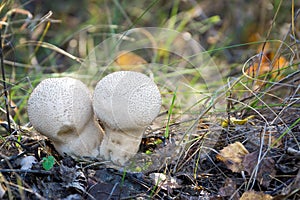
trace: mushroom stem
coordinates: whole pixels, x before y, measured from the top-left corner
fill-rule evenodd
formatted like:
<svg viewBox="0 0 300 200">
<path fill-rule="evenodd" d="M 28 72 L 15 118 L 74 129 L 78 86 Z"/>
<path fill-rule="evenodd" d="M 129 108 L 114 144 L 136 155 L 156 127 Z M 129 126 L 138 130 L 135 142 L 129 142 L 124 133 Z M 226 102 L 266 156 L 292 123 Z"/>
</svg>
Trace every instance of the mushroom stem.
<svg viewBox="0 0 300 200">
<path fill-rule="evenodd" d="M 82 156 L 95 157 L 99 156 L 99 146 L 102 139 L 102 135 L 104 134 L 100 132 L 101 128 L 92 117 L 83 128 L 82 130 L 75 129 L 71 126 L 66 125 L 59 131 L 57 135 L 62 136 L 58 141 L 56 137 L 52 139 L 52 143 L 59 154 L 64 155 L 64 153 L 68 154 L 68 155 L 77 157 L 78 156 Z"/>
<path fill-rule="evenodd" d="M 142 137 L 144 130 L 144 129 L 133 130 L 127 131 L 117 130 L 111 129 L 106 126 L 105 127 L 105 134 L 102 141 L 100 148 L 100 156 L 107 160 L 111 160 L 114 163 L 120 165 L 124 165 L 126 161 L 130 159 L 132 157 L 138 152 Z"/>
</svg>

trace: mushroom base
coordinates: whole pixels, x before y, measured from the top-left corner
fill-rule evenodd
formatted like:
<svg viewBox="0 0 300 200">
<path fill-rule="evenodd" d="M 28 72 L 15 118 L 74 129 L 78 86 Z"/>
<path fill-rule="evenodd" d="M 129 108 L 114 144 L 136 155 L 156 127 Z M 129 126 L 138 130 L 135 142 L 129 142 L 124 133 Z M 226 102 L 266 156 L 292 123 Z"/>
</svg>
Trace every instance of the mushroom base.
<svg viewBox="0 0 300 200">
<path fill-rule="evenodd" d="M 103 138 L 103 140 L 100 147 L 100 156 L 104 158 L 106 160 L 110 160 L 115 164 L 119 165 L 123 165 L 138 152 L 144 130 L 132 130 L 128 131 L 114 130 L 109 129 L 105 126 L 105 134 Z"/>
<path fill-rule="evenodd" d="M 58 152 L 62 156 L 66 154 L 75 157 L 97 157 L 99 154 L 99 147 L 102 140 L 103 135 L 99 126 L 95 121 L 96 120 L 89 120 L 84 129 L 79 131 L 74 128 L 70 127 L 69 130 L 63 130 L 62 129 L 60 133 L 58 133 L 59 137 L 59 140 L 52 140 L 53 144 L 55 148 Z"/>
</svg>

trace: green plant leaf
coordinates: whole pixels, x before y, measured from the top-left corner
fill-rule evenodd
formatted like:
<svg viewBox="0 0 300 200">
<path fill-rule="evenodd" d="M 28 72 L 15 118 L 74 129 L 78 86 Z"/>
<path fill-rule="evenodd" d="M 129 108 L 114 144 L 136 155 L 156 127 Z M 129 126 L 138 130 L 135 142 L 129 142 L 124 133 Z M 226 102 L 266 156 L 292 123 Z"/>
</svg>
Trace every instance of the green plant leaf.
<svg viewBox="0 0 300 200">
<path fill-rule="evenodd" d="M 52 169 L 53 166 L 55 162 L 55 160 L 53 156 L 47 156 L 49 157 L 44 157 L 43 160 L 42 165 L 44 169 L 48 171 L 48 170 Z"/>
</svg>

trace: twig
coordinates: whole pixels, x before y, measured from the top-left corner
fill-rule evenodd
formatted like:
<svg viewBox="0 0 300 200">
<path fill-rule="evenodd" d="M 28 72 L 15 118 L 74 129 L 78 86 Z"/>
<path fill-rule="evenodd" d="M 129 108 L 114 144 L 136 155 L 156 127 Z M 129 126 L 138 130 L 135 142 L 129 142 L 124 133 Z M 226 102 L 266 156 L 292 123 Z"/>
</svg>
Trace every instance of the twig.
<svg viewBox="0 0 300 200">
<path fill-rule="evenodd" d="M 115 184 L 112 189 L 109 196 L 108 196 L 107 200 L 111 199 L 111 198 L 113 195 L 115 190 L 118 185 L 118 183 L 115 183 Z"/>
<path fill-rule="evenodd" d="M 12 133 L 12 131 L 10 121 L 9 105 L 8 98 L 8 93 L 6 83 L 5 76 L 5 72 L 3 60 L 3 55 L 2 38 L 2 33 L 0 29 L 0 55 L 1 59 L 0 57 L 1 62 L 0 60 L 2 75 L 2 81 L 4 92 L 5 103 L 6 111 L 6 115 L 8 126 L 8 132 L 11 133 Z"/>
<path fill-rule="evenodd" d="M 10 172 L 19 173 L 28 173 L 26 174 L 30 173 L 35 174 L 52 175 L 54 173 L 50 171 L 40 170 L 31 170 L 15 169 L 0 169 L 0 173 L 12 173 Z"/>
<path fill-rule="evenodd" d="M 14 187 L 19 189 L 23 189 L 23 190 L 33 194 L 38 198 L 36 199 L 45 200 L 47 199 L 45 198 L 36 192 L 31 189 L 27 188 L 24 187 L 11 182 L 3 181 L 3 182 L 5 185 Z"/>
<path fill-rule="evenodd" d="M 287 154 L 295 156 L 300 158 L 300 151 L 292 148 L 290 147 L 288 147 L 286 151 L 287 153 Z"/>
</svg>

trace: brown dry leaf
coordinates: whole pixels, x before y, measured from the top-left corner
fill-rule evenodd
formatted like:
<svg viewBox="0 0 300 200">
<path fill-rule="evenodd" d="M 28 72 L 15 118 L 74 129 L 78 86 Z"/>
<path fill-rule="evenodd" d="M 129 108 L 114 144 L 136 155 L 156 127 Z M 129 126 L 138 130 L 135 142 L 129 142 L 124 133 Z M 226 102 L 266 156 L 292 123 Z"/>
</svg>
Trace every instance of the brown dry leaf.
<svg viewBox="0 0 300 200">
<path fill-rule="evenodd" d="M 258 180 L 260 184 L 266 187 L 268 187 L 272 179 L 272 177 L 274 177 L 276 173 L 275 166 L 275 161 L 271 158 L 267 157 L 262 160 L 258 169 L 258 174 L 257 172 L 256 180 Z M 256 151 L 249 154 L 245 155 L 243 162 L 244 170 L 249 174 L 251 174 L 255 168 L 256 167 L 259 153 L 260 152 Z"/>
<path fill-rule="evenodd" d="M 230 178 L 226 178 L 224 186 L 220 188 L 218 194 L 222 197 L 231 197 L 234 193 L 235 195 L 230 199 L 237 200 L 238 200 L 240 196 L 239 195 L 239 194 L 234 192 L 236 192 L 236 182 Z"/>
<path fill-rule="evenodd" d="M 235 142 L 235 143 L 229 145 L 221 150 L 220 152 L 221 153 L 216 156 L 218 160 L 224 162 L 228 169 L 229 169 L 233 172 L 240 172 L 244 170 L 243 161 L 244 157 L 249 153 L 247 149 L 243 146 L 243 144 L 239 142 Z"/>
<path fill-rule="evenodd" d="M 122 51 L 118 53 L 115 59 L 114 64 L 115 64 L 120 67 L 121 70 L 129 71 L 133 71 L 142 72 L 143 70 L 143 65 L 148 63 L 147 62 L 147 61 L 140 56 L 132 52 L 126 51 Z"/>
<path fill-rule="evenodd" d="M 245 191 L 240 199 L 241 200 L 271 200 L 272 198 L 273 197 L 268 194 L 264 194 L 263 192 L 250 191 L 246 191 L 246 193 Z"/>
</svg>

